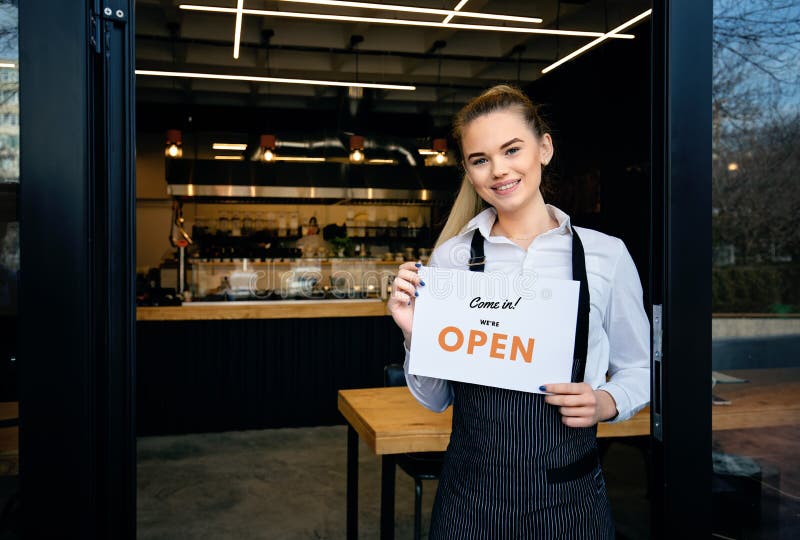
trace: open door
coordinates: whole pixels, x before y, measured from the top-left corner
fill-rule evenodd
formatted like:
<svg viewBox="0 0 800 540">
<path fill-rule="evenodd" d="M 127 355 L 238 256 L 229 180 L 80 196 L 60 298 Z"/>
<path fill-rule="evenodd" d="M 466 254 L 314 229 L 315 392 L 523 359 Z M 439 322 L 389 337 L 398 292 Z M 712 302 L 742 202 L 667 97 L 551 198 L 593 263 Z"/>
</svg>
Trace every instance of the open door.
<svg viewBox="0 0 800 540">
<path fill-rule="evenodd" d="M 711 375 L 711 287 L 709 270 L 711 261 L 711 60 L 712 2 L 697 2 L 656 0 L 653 6 L 652 77 L 652 239 L 651 287 L 653 332 L 651 426 L 652 470 L 652 536 L 657 539 L 685 536 L 708 537 L 710 533 L 710 500 L 711 470 L 709 457 L 711 426 L 709 391 Z"/>
<path fill-rule="evenodd" d="M 20 198 L 21 266 L 19 323 L 21 527 L 27 537 L 135 538 L 134 327 L 134 197 L 133 1 L 120 0 L 56 3 L 40 0 L 19 1 L 21 148 Z"/>
</svg>

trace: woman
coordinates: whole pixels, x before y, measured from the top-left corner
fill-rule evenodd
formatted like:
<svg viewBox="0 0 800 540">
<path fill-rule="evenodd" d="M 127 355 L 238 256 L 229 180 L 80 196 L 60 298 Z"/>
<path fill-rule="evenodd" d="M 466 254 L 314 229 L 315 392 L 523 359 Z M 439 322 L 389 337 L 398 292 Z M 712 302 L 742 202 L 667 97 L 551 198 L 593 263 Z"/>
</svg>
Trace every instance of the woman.
<svg viewBox="0 0 800 540">
<path fill-rule="evenodd" d="M 454 135 L 461 149 L 465 178 L 429 265 L 512 274 L 527 271 L 545 278 L 574 279 L 581 282 L 572 382 L 548 384 L 527 393 L 408 374 L 414 301 L 424 284 L 417 273 L 419 264 L 405 263 L 400 267 L 388 308 L 405 336 L 406 376 L 411 393 L 426 407 L 441 412 L 453 403 L 453 427 L 433 511 L 430 538 L 614 538 L 614 527 L 596 448 L 596 423 L 603 421 L 622 421 L 634 415 L 649 402 L 649 324 L 642 305 L 642 290 L 634 263 L 621 240 L 593 230 L 571 227 L 568 215 L 545 203 L 540 189 L 543 171 L 554 155 L 553 142 L 533 103 L 517 88 L 503 85 L 489 89 L 464 107 L 455 118 Z"/>
</svg>

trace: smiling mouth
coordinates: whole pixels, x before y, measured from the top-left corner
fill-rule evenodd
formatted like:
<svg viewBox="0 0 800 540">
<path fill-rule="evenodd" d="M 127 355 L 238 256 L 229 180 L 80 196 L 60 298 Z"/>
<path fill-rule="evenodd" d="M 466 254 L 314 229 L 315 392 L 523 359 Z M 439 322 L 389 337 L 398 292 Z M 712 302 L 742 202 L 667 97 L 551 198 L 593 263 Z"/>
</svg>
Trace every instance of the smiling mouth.
<svg viewBox="0 0 800 540">
<path fill-rule="evenodd" d="M 491 189 L 498 192 L 503 192 L 508 190 L 514 187 L 520 183 L 522 179 L 518 179 L 500 185 L 492 187 Z"/>
</svg>

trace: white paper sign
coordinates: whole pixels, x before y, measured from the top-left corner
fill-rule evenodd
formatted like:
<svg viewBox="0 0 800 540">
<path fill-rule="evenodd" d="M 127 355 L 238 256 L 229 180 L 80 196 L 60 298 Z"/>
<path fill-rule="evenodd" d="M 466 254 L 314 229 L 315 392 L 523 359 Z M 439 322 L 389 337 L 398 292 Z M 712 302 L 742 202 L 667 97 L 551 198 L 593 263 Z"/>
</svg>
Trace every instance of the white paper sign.
<svg viewBox="0 0 800 540">
<path fill-rule="evenodd" d="M 539 279 L 534 273 L 487 273 L 424 267 L 418 271 L 426 286 L 419 287 L 415 304 L 409 372 L 413 374 L 536 393 L 543 384 L 571 381 L 579 290 L 579 282 L 570 280 Z"/>
</svg>

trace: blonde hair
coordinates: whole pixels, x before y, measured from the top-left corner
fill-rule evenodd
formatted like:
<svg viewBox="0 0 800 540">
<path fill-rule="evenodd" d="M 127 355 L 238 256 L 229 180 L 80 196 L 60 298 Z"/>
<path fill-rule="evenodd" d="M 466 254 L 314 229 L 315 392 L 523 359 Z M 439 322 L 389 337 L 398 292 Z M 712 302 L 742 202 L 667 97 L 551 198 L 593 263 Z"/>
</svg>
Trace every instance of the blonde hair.
<svg viewBox="0 0 800 540">
<path fill-rule="evenodd" d="M 497 85 L 485 91 L 465 105 L 454 117 L 452 134 L 460 153 L 463 154 L 462 141 L 463 132 L 467 125 L 477 118 L 487 114 L 508 109 L 515 109 L 521 114 L 533 132 L 540 138 L 550 130 L 540 116 L 538 108 L 520 89 L 510 85 Z M 458 193 L 443 229 L 435 245 L 436 248 L 451 238 L 458 235 L 467 223 L 476 215 L 489 206 L 477 193 L 465 173 Z"/>
</svg>

